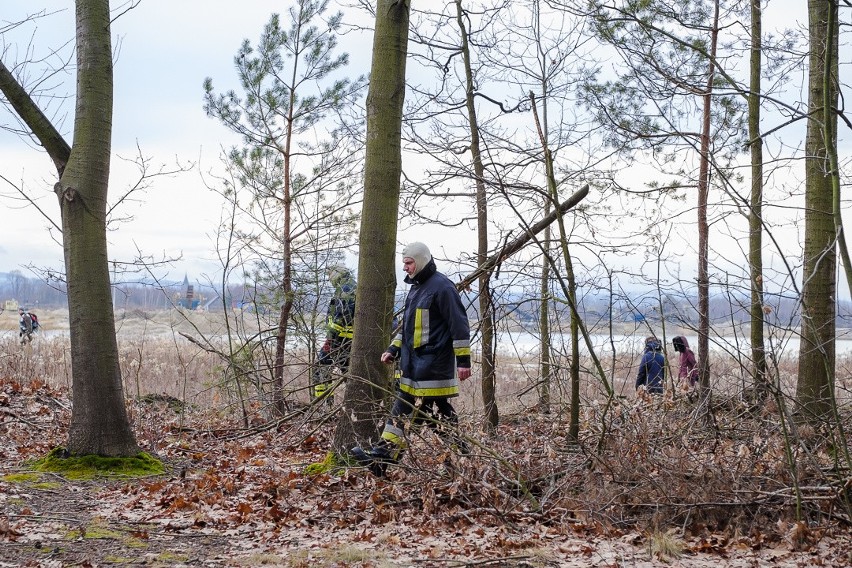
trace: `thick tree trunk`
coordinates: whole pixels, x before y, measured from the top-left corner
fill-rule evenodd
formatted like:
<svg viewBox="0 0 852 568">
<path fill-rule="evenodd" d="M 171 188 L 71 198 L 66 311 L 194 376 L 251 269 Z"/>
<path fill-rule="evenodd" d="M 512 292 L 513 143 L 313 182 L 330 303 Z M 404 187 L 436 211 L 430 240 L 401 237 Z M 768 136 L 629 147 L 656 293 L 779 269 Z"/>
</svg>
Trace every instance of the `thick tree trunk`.
<svg viewBox="0 0 852 568">
<path fill-rule="evenodd" d="M 826 51 L 830 44 L 833 54 L 837 53 L 838 32 L 837 23 L 828 31 L 829 2 L 825 0 L 808 0 L 810 41 L 808 118 L 805 153 L 805 237 L 803 267 L 801 330 L 797 391 L 797 399 L 808 420 L 817 421 L 830 415 L 835 370 L 836 262 L 836 235 L 833 215 L 832 188 L 823 124 L 829 121 L 836 125 L 837 116 L 823 106 L 826 99 L 835 107 L 837 100 L 837 57 L 829 62 L 831 76 L 835 78 L 827 86 L 835 92 L 825 93 Z"/>
<path fill-rule="evenodd" d="M 74 455 L 93 454 L 113 456 L 135 455 L 139 451 L 127 417 L 118 357 L 108 264 L 106 232 L 106 209 L 111 146 L 113 79 L 109 4 L 107 0 L 78 0 L 76 4 L 77 38 L 77 96 L 73 149 L 56 190 L 61 210 L 68 296 L 72 367 L 73 408 L 67 449 Z"/>
<path fill-rule="evenodd" d="M 379 0 L 376 11 L 376 25 L 374 34 L 371 78 L 367 101 L 367 132 L 363 211 L 361 217 L 358 298 L 354 326 L 357 331 L 354 337 L 341 419 L 337 427 L 333 444 L 336 452 L 345 452 L 357 440 L 377 439 L 383 413 L 379 402 L 388 395 L 389 369 L 379 361 L 390 340 L 390 319 L 393 312 L 397 273 L 402 268 L 396 254 L 396 239 L 401 169 L 401 128 L 404 97 L 409 15 L 409 3 L 404 0 Z"/>
<path fill-rule="evenodd" d="M 76 5 L 77 39 L 77 99 L 74 129 L 74 148 L 70 147 L 4 65 L 0 65 L 0 88 L 19 116 L 41 143 L 53 161 L 61 180 L 54 186 L 61 212 L 70 324 L 73 408 L 67 448 L 74 455 L 93 454 L 112 456 L 131 456 L 139 452 L 127 415 L 120 372 L 109 276 L 106 233 L 106 208 L 111 147 L 113 84 L 109 0 L 77 0 Z"/>
</svg>

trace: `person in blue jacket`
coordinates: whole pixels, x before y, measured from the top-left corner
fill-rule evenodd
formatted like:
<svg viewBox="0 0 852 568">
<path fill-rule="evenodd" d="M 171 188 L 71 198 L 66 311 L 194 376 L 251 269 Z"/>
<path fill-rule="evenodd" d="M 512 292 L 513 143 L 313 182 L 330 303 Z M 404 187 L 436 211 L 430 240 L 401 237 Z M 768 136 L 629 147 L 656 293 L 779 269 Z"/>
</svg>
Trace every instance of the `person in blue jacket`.
<svg viewBox="0 0 852 568">
<path fill-rule="evenodd" d="M 349 450 L 353 457 L 377 476 L 384 475 L 387 465 L 398 462 L 407 445 L 404 428 L 406 420 L 413 417 L 413 422 L 444 423 L 453 431 L 457 422 L 457 415 L 449 399 L 459 395 L 459 382 L 467 379 L 471 376 L 470 334 L 467 314 L 455 285 L 443 274 L 439 272 L 427 246 L 419 242 L 412 242 L 403 249 L 403 269 L 407 275 L 404 281 L 411 286 L 405 302 L 401 327 L 388 348 L 381 356 L 381 361 L 387 365 L 399 361 L 400 378 L 395 400 L 379 441 L 368 449 L 357 446 Z"/>
<path fill-rule="evenodd" d="M 665 357 L 662 350 L 662 344 L 656 337 L 650 336 L 645 339 L 645 348 L 643 356 L 639 366 L 635 385 L 637 390 L 643 386 L 650 394 L 662 394 L 663 392 L 666 370 L 666 364 Z"/>
</svg>

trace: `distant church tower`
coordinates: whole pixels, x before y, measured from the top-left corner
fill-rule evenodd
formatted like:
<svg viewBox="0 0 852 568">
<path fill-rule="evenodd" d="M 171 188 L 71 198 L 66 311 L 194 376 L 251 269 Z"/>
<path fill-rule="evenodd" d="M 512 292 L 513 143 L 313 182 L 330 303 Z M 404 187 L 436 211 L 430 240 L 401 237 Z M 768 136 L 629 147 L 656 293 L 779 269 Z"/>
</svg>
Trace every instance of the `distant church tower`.
<svg viewBox="0 0 852 568">
<path fill-rule="evenodd" d="M 193 309 L 194 289 L 193 285 L 189 284 L 188 277 L 185 273 L 185 277 L 183 282 L 184 292 L 184 298 L 183 304 L 186 309 Z"/>
</svg>

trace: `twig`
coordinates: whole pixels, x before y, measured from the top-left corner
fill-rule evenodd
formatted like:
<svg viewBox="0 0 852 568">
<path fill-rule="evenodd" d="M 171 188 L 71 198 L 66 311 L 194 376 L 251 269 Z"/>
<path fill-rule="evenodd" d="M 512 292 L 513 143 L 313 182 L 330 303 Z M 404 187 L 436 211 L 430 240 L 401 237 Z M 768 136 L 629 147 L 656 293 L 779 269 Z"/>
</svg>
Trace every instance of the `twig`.
<svg viewBox="0 0 852 568">
<path fill-rule="evenodd" d="M 4 408 L 0 408 L 0 413 L 5 414 L 17 420 L 26 424 L 42 430 L 48 429 L 47 428 L 38 424 L 39 423 L 32 422 L 23 418 L 14 412 Z"/>
</svg>

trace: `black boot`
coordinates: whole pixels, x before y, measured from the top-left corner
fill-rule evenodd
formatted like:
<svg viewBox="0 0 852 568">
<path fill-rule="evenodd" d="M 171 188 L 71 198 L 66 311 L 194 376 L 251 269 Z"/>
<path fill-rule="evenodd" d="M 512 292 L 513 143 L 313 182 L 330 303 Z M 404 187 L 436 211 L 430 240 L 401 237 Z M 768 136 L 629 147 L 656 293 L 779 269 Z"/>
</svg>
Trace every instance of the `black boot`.
<svg viewBox="0 0 852 568">
<path fill-rule="evenodd" d="M 456 451 L 460 454 L 465 456 L 470 455 L 470 448 L 467 442 L 460 436 L 452 436 L 450 439 L 450 447 Z"/>
<path fill-rule="evenodd" d="M 397 463 L 397 459 L 392 454 L 385 444 L 380 443 L 366 451 L 359 446 L 354 447 L 349 451 L 353 458 L 361 465 L 369 469 L 369 471 L 379 478 L 385 476 L 388 465 Z"/>
</svg>

